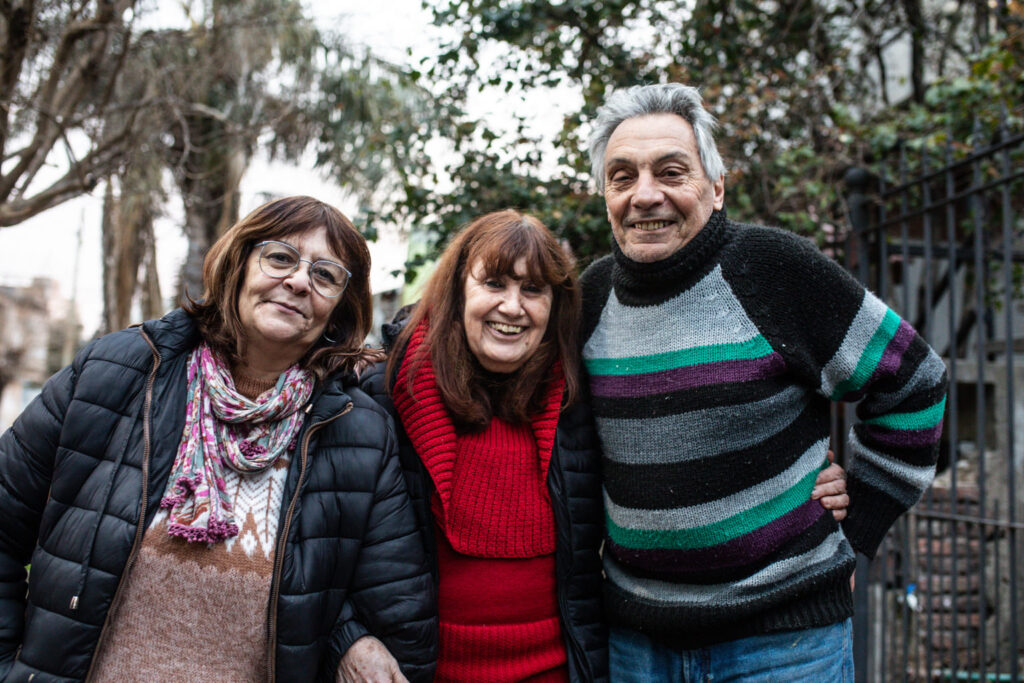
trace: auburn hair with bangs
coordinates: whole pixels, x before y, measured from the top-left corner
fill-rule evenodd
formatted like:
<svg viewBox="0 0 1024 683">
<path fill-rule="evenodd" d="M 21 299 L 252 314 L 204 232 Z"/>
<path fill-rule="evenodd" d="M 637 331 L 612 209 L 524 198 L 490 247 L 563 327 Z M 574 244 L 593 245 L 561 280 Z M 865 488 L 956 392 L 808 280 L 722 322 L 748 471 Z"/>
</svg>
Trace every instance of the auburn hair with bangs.
<svg viewBox="0 0 1024 683">
<path fill-rule="evenodd" d="M 392 348 L 386 376 L 394 378 L 415 328 L 426 318 L 429 327 L 423 344 L 409 361 L 409 389 L 425 354 L 429 352 L 440 394 L 455 423 L 462 428 L 483 429 L 495 415 L 515 423 L 526 424 L 541 408 L 553 364 L 560 359 L 565 379 L 563 406 L 573 403 L 579 394 L 579 353 L 577 345 L 581 300 L 572 260 L 551 232 L 535 217 L 510 209 L 482 215 L 460 231 L 445 249 L 425 287 L 424 294 Z M 543 339 L 533 355 L 515 372 L 498 378 L 482 369 L 468 346 L 463 320 L 466 282 L 471 270 L 482 263 L 486 277 L 515 277 L 515 263 L 523 257 L 528 278 L 537 284 L 547 283 L 552 289 L 551 309 Z"/>
<path fill-rule="evenodd" d="M 268 240 L 287 241 L 286 237 L 325 227 L 328 245 L 351 274 L 345 290 L 339 297 L 324 329 L 325 335 L 337 341 L 331 343 L 321 335 L 299 362 L 320 380 L 331 373 L 353 371 L 385 358 L 380 350 L 366 348 L 363 343 L 372 325 L 373 310 L 369 278 L 370 254 L 365 240 L 348 218 L 331 205 L 308 196 L 293 196 L 271 201 L 257 208 L 226 231 L 210 249 L 204 260 L 203 275 L 204 294 L 198 301 L 187 295 L 181 306 L 194 318 L 205 341 L 232 364 L 240 361 L 246 348 L 247 334 L 238 314 L 239 295 L 245 278 L 247 261 L 258 243 Z"/>
</svg>

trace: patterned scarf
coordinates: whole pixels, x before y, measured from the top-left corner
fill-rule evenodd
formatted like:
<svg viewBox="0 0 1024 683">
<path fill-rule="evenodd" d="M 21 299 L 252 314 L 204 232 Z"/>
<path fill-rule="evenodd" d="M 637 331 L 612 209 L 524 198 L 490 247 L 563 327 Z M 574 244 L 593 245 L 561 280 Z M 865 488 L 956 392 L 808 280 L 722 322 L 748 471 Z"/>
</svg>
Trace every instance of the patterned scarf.
<svg viewBox="0 0 1024 683">
<path fill-rule="evenodd" d="M 188 382 L 185 428 L 161 507 L 169 508 L 169 534 L 193 542 L 213 543 L 238 535 L 238 528 L 233 518 L 231 501 L 226 494 L 222 467 L 226 465 L 239 473 L 260 471 L 272 465 L 280 455 L 293 448 L 304 417 L 300 409 L 312 395 L 313 381 L 311 374 L 295 365 L 281 375 L 275 388 L 252 400 L 238 393 L 229 370 L 204 342 L 190 354 L 187 375 Z"/>
</svg>

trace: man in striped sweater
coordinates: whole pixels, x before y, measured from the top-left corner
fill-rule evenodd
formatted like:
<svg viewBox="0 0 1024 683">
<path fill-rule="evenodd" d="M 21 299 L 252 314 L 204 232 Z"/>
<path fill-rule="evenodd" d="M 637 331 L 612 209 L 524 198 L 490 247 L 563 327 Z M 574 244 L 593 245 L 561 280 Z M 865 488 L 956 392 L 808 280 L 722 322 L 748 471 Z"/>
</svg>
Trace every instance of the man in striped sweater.
<svg viewBox="0 0 1024 683">
<path fill-rule="evenodd" d="M 584 355 L 604 457 L 606 609 L 612 629 L 612 679 L 616 681 L 742 680 L 747 681 L 852 681 L 850 577 L 855 563 L 854 549 L 871 557 L 892 522 L 915 503 L 932 479 L 945 401 L 946 376 L 943 362 L 907 323 L 809 242 L 785 231 L 731 222 L 725 215 L 724 167 L 713 140 L 714 121 L 694 88 L 674 84 L 637 87 L 612 94 L 599 112 L 589 146 L 594 177 L 605 198 L 614 239 L 613 251 L 584 272 Z M 849 514 L 841 526 L 810 496 L 816 474 L 826 464 L 831 401 L 857 401 L 858 422 L 849 435 Z"/>
</svg>

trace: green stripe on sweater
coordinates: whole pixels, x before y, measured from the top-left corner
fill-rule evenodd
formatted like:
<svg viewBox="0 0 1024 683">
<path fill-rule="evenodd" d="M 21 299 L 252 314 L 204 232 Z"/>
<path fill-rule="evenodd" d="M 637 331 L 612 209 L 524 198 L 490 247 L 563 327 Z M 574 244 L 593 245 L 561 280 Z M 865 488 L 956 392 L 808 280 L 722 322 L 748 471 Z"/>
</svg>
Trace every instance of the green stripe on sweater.
<svg viewBox="0 0 1024 683">
<path fill-rule="evenodd" d="M 606 522 L 610 538 L 620 546 L 636 549 L 674 549 L 685 550 L 705 548 L 724 543 L 763 527 L 808 501 L 819 470 L 814 469 L 792 487 L 778 496 L 724 520 L 709 525 L 687 529 L 667 530 L 631 529 L 617 526 L 606 513 Z"/>
<path fill-rule="evenodd" d="M 899 316 L 888 308 L 879 326 L 861 355 L 856 368 L 851 376 L 836 386 L 831 398 L 836 401 L 851 392 L 860 390 L 871 377 L 878 365 L 887 347 L 896 333 L 901 321 Z"/>
<path fill-rule="evenodd" d="M 763 336 L 758 335 L 746 341 L 702 346 L 645 356 L 616 358 L 597 358 L 585 359 L 587 370 L 593 375 L 639 375 L 707 363 L 734 360 L 747 360 L 761 358 L 772 353 L 773 349 Z"/>
<path fill-rule="evenodd" d="M 937 404 L 918 411 L 907 413 L 892 413 L 873 418 L 865 419 L 863 423 L 898 430 L 917 430 L 934 428 L 943 418 L 946 399 L 944 395 L 942 400 Z"/>
</svg>

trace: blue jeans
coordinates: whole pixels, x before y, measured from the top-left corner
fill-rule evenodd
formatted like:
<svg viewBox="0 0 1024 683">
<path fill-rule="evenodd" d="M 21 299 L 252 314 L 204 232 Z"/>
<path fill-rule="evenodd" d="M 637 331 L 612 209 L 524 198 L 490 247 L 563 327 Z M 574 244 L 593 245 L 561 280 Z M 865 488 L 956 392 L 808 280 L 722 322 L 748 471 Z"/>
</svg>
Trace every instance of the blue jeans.
<svg viewBox="0 0 1024 683">
<path fill-rule="evenodd" d="M 722 683 L 733 681 L 748 683 L 853 683 L 852 630 L 851 619 L 825 627 L 761 635 L 713 645 L 693 650 L 677 650 L 654 643 L 646 636 L 630 629 L 612 627 L 610 635 L 610 662 L 612 683 Z"/>
</svg>

